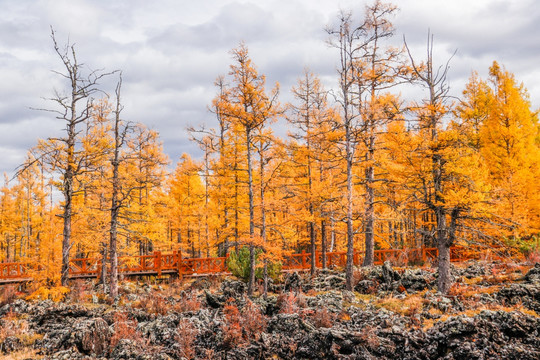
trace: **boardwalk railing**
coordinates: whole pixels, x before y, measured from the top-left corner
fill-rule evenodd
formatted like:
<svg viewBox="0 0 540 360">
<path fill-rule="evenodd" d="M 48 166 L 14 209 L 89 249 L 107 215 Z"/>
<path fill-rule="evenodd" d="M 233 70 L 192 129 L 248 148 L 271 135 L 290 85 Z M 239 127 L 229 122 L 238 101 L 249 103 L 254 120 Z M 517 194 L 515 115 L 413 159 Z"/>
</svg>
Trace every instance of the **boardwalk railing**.
<svg viewBox="0 0 540 360">
<path fill-rule="evenodd" d="M 184 258 L 181 252 L 175 252 L 164 254 L 155 251 L 152 255 L 132 256 L 119 257 L 119 273 L 128 276 L 146 275 L 159 276 L 163 274 L 178 274 L 179 276 L 208 275 L 228 272 L 227 263 L 228 255 L 224 257 L 198 258 Z M 391 249 L 374 251 L 374 264 L 379 265 L 389 260 L 404 264 L 431 261 L 436 259 L 438 255 L 438 248 L 422 248 L 420 249 Z M 70 260 L 69 269 L 69 275 L 70 279 L 85 278 L 93 278 L 98 277 L 102 270 L 103 265 L 101 259 L 93 258 L 76 258 Z M 0 263 L 0 283 L 31 281 L 31 272 L 25 262 L 10 262 L 8 263 Z M 300 253 L 295 253 L 284 257 L 282 270 L 298 270 L 310 268 L 312 254 L 304 251 Z M 326 266 L 330 268 L 346 266 L 346 251 L 326 252 Z M 462 248 L 455 247 L 451 249 L 451 261 L 462 261 L 466 259 Z M 317 267 L 321 269 L 323 261 L 323 252 L 315 252 L 315 262 Z M 353 264 L 361 265 L 363 258 L 361 252 L 355 251 L 353 255 Z"/>
</svg>

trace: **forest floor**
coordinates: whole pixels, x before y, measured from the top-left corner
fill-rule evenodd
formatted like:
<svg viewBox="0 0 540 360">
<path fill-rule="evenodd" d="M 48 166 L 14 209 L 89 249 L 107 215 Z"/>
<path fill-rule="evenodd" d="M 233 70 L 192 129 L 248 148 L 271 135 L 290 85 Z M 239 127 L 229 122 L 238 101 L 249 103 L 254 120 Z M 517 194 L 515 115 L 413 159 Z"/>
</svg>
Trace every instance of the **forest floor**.
<svg viewBox="0 0 540 360">
<path fill-rule="evenodd" d="M 288 273 L 278 282 L 272 284 L 267 299 L 259 295 L 248 299 L 245 284 L 234 278 L 195 278 L 168 282 L 146 281 L 122 281 L 120 287 L 121 296 L 114 303 L 91 281 L 76 281 L 63 301 L 29 300 L 7 288 L 3 288 L 4 304 L 0 309 L 0 358 L 7 359 L 445 359 L 540 359 L 540 266 L 478 262 L 469 262 L 453 266 L 454 284 L 448 296 L 436 292 L 436 271 L 432 268 L 393 268 L 389 265 L 356 269 L 354 292 L 344 290 L 344 274 L 338 271 L 320 270 L 313 279 L 306 273 Z"/>
</svg>

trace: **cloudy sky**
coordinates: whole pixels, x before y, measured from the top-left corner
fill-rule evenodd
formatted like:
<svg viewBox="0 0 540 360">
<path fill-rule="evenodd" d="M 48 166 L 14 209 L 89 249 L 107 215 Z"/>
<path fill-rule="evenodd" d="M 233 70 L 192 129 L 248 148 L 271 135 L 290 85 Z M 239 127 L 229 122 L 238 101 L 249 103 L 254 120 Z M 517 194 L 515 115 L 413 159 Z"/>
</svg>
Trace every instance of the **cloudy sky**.
<svg viewBox="0 0 540 360">
<path fill-rule="evenodd" d="M 23 161 L 27 149 L 35 145 L 38 138 L 47 138 L 61 133 L 64 124 L 50 114 L 30 109 L 52 107 L 43 98 L 51 97 L 54 89 L 65 89 L 65 85 L 52 70 L 62 71 L 62 64 L 51 46 L 50 27 L 54 27 L 59 43 L 64 44 L 69 40 L 75 44 L 79 60 L 91 69 L 122 70 L 124 75 L 123 90 L 124 118 L 144 123 L 160 132 L 165 151 L 174 164 L 182 152 L 197 153 L 196 147 L 187 140 L 188 136 L 185 130 L 188 125 L 213 124 L 213 115 L 206 110 L 215 93 L 213 82 L 218 75 L 227 74 L 231 60 L 229 51 L 243 41 L 249 46 L 251 56 L 259 71 L 267 76 L 268 88 L 277 81 L 281 84 L 281 102 L 291 100 L 289 90 L 306 66 L 318 74 L 329 88 L 335 84 L 337 53 L 327 46 L 325 28 L 335 22 L 339 9 L 351 10 L 360 17 L 366 2 L 361 0 L 251 0 L 155 0 L 0 0 L 0 171 L 12 175 L 15 168 Z M 535 0 L 395 0 L 400 9 L 395 21 L 397 43 L 405 36 L 414 53 L 419 57 L 425 54 L 425 45 L 428 28 L 435 35 L 437 59 L 446 60 L 457 48 L 457 55 L 452 59 L 449 77 L 453 94 L 459 95 L 473 69 L 485 77 L 489 66 L 496 59 L 528 87 L 534 109 L 540 107 L 540 8 Z M 116 78 L 102 83 L 102 88 L 112 92 Z"/>
</svg>

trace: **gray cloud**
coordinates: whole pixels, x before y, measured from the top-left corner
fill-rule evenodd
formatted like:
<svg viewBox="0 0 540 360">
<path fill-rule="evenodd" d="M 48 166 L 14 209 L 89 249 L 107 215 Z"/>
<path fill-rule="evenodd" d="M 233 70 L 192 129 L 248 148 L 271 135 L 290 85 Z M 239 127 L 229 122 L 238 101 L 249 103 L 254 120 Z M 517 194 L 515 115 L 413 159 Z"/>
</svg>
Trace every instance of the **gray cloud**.
<svg viewBox="0 0 540 360">
<path fill-rule="evenodd" d="M 51 114 L 29 110 L 52 106 L 41 97 L 50 97 L 54 89 L 62 89 L 66 85 L 51 70 L 62 70 L 61 63 L 53 50 L 50 35 L 50 25 L 54 26 L 59 43 L 64 44 L 69 40 L 75 43 L 79 59 L 93 69 L 122 70 L 124 78 L 123 89 L 124 115 L 126 119 L 142 122 L 159 131 L 166 151 L 174 162 L 182 152 L 201 154 L 196 145 L 188 142 L 187 125 L 212 124 L 214 117 L 207 109 L 215 92 L 213 81 L 219 75 L 228 74 L 231 59 L 229 51 L 243 41 L 248 45 L 252 59 L 260 72 L 267 75 L 267 88 L 271 89 L 276 81 L 281 84 L 281 102 L 291 101 L 290 89 L 306 66 L 319 75 L 328 88 L 335 84 L 336 51 L 325 44 L 327 37 L 324 28 L 335 20 L 338 11 L 352 9 L 359 17 L 365 4 L 354 0 L 288 0 L 258 1 L 210 0 L 201 2 L 169 0 L 151 2 L 143 0 L 106 1 L 102 0 L 22 0 L 18 1 L 3 1 L 0 16 L 0 149 L 3 153 L 0 170 L 12 174 L 14 168 L 24 160 L 26 150 L 35 145 L 38 138 L 46 138 L 59 133 L 64 125 Z M 396 3 L 402 8 L 395 20 L 396 28 L 395 44 L 400 44 L 404 33 L 415 56 L 423 57 L 428 27 L 435 36 L 437 61 L 444 62 L 457 49 L 449 76 L 454 94 L 459 95 L 472 70 L 478 70 L 483 77 L 494 59 L 499 61 L 530 89 L 533 106 L 537 106 L 540 93 L 540 71 L 536 69 L 540 51 L 536 44 L 540 31 L 540 10 L 532 0 L 453 1 L 431 0 L 403 0 Z M 117 78 L 112 76 L 102 81 L 103 90 L 112 92 Z"/>
</svg>

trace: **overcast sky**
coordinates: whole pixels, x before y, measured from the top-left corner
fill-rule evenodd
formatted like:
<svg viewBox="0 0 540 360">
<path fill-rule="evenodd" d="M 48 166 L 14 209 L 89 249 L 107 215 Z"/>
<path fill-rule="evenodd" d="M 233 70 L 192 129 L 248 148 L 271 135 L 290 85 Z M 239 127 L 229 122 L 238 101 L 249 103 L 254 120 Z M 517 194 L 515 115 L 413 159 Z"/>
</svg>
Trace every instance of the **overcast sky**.
<svg viewBox="0 0 540 360">
<path fill-rule="evenodd" d="M 123 87 L 124 119 L 139 121 L 160 132 L 165 151 L 170 157 L 173 167 L 182 152 L 197 153 L 196 146 L 190 143 L 185 129 L 188 125 L 213 124 L 213 115 L 206 110 L 215 94 L 213 82 L 218 75 L 227 74 L 231 60 L 229 51 L 244 40 L 259 71 L 267 76 L 267 88 L 277 81 L 281 84 L 281 102 L 290 101 L 290 90 L 306 66 L 318 74 L 329 88 L 335 83 L 337 53 L 326 45 L 325 27 L 335 22 L 339 9 L 350 10 L 361 17 L 366 1 L 296 0 L 254 1 L 214 0 L 48 0 L 0 0 L 0 171 L 12 175 L 14 170 L 24 159 L 27 149 L 35 145 L 38 139 L 59 135 L 64 124 L 50 114 L 29 109 L 51 107 L 43 98 L 52 97 L 53 89 L 65 89 L 65 85 L 52 70 L 62 71 L 62 65 L 52 46 L 49 27 L 54 26 L 59 44 L 75 43 L 79 60 L 92 69 L 123 70 Z M 534 109 L 540 107 L 540 7 L 535 0 L 403 0 L 394 2 L 401 8 L 395 20 L 397 43 L 405 36 L 414 53 L 421 58 L 424 54 L 428 28 L 434 34 L 436 59 L 446 60 L 457 48 L 457 55 L 452 59 L 449 77 L 453 94 L 459 96 L 473 69 L 485 78 L 489 66 L 496 59 L 528 87 Z M 102 84 L 104 90 L 112 92 L 116 78 Z"/>
</svg>

